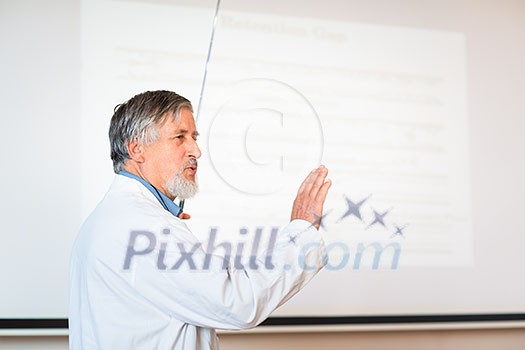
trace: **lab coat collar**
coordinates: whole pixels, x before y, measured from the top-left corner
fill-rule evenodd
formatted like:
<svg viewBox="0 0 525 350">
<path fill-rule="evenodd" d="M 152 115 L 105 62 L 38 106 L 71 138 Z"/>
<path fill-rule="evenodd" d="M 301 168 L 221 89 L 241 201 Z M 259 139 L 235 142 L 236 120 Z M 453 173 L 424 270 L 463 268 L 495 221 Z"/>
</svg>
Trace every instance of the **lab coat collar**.
<svg viewBox="0 0 525 350">
<path fill-rule="evenodd" d="M 168 211 L 175 216 L 179 217 L 182 212 L 179 206 L 174 203 L 174 202 L 161 192 L 159 191 L 152 185 L 143 179 L 133 174 L 123 171 L 119 171 L 118 175 L 124 176 L 138 181 L 144 185 L 157 199 L 164 209 Z"/>
</svg>

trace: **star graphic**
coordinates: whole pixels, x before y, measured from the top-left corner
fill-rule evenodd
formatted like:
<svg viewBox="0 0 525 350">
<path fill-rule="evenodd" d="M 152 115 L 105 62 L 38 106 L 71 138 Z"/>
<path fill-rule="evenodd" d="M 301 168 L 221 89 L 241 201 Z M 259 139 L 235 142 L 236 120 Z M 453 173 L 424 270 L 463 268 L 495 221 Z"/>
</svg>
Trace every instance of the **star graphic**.
<svg viewBox="0 0 525 350">
<path fill-rule="evenodd" d="M 353 202 L 350 198 L 345 195 L 343 195 L 346 201 L 348 206 L 347 210 L 343 215 L 338 221 L 339 222 L 345 218 L 352 215 L 356 216 L 356 217 L 362 221 L 362 217 L 360 211 L 361 206 L 363 205 L 365 201 L 369 199 L 371 197 L 371 193 L 369 196 L 356 203 Z"/>
<path fill-rule="evenodd" d="M 377 212 L 376 210 L 372 208 L 375 217 L 374 220 L 365 228 L 367 229 L 376 224 L 379 224 L 386 228 L 386 226 L 384 222 L 384 217 L 389 213 L 392 208 L 389 209 L 382 213 Z"/>
<path fill-rule="evenodd" d="M 405 238 L 404 233 L 403 235 L 403 230 L 409 225 L 407 224 L 401 227 L 394 225 L 395 229 L 395 231 L 390 238 L 392 238 L 396 236 L 400 236 L 404 238 Z"/>
<path fill-rule="evenodd" d="M 296 242 L 297 235 L 294 236 L 290 235 L 289 238 L 289 243 L 293 243 L 295 246 Z"/>
<path fill-rule="evenodd" d="M 313 221 L 312 226 L 314 226 L 317 224 L 319 224 L 321 229 L 322 227 L 326 232 L 326 228 L 324 225 L 324 221 L 323 221 L 326 216 L 331 212 L 331 210 L 320 216 L 316 215 L 318 214 L 313 213 L 313 215 L 315 218 L 314 223 Z"/>
</svg>

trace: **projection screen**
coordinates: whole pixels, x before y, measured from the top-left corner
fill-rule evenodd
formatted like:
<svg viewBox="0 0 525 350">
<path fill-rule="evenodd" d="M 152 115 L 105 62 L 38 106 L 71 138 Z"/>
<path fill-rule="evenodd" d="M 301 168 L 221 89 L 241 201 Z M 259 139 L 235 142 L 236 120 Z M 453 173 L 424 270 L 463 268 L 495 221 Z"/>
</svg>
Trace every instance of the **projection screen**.
<svg viewBox="0 0 525 350">
<path fill-rule="evenodd" d="M 176 91 L 193 101 L 200 137 L 199 196 L 186 202 L 185 210 L 193 216 L 187 225 L 205 243 L 213 232 L 242 256 L 269 247 L 273 231 L 289 221 L 291 205 L 301 180 L 315 166 L 326 164 L 333 182 L 320 229 L 327 243 L 329 262 L 325 270 L 298 295 L 272 315 L 293 325 L 310 318 L 315 323 L 384 317 L 436 317 L 480 315 L 491 320 L 524 320 L 525 310 L 522 253 L 525 235 L 519 220 L 525 188 L 525 144 L 520 134 L 525 128 L 525 69 L 521 63 L 525 54 L 523 4 L 467 1 L 317 2 L 175 1 L 84 0 L 76 2 L 59 1 L 50 6 L 33 3 L 2 3 L 2 91 L 6 132 L 2 142 L 6 155 L 1 181 L 4 231 L 0 259 L 3 279 L 0 303 L 0 319 L 21 321 L 18 328 L 30 327 L 22 320 L 59 320 L 46 325 L 52 328 L 67 318 L 69 250 L 79 227 L 103 196 L 113 177 L 107 133 L 113 107 L 141 91 L 165 89 Z"/>
</svg>

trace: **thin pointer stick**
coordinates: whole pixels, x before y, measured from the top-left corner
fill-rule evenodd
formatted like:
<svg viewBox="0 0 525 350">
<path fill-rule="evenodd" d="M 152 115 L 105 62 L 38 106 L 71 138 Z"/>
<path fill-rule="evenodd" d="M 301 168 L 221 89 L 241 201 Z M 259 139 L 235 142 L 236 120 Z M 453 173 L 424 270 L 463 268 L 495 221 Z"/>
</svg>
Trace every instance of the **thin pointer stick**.
<svg viewBox="0 0 525 350">
<path fill-rule="evenodd" d="M 199 99 L 196 116 L 196 120 L 197 122 L 200 115 L 203 95 L 206 83 L 208 68 L 209 63 L 211 56 L 212 49 L 213 45 L 217 22 L 219 9 L 220 5 L 220 0 L 217 0 L 217 3 L 214 18 L 212 29 L 211 37 L 206 60 L 204 74 Z"/>
<path fill-rule="evenodd" d="M 202 100 L 206 83 L 208 68 L 209 63 L 211 55 L 216 27 L 217 23 L 218 15 L 220 4 L 220 0 L 217 1 L 211 35 L 210 42 L 208 49 L 203 79 L 200 92 L 198 105 L 195 119 L 197 124 L 200 115 Z M 181 200 L 179 204 L 181 214 L 184 207 L 185 200 Z"/>
</svg>

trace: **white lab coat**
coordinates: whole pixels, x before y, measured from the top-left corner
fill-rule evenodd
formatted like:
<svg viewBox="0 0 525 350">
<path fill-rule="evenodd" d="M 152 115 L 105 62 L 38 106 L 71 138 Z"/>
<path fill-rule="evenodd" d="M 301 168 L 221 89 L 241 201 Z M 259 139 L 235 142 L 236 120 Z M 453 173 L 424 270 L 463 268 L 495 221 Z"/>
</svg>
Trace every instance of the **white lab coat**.
<svg viewBox="0 0 525 350">
<path fill-rule="evenodd" d="M 73 246 L 70 265 L 69 341 L 71 350 L 84 349 L 219 349 L 215 329 L 244 329 L 256 326 L 270 315 L 272 311 L 300 290 L 326 263 L 326 252 L 320 233 L 306 221 L 296 219 L 279 231 L 272 257 L 275 269 L 266 269 L 262 261 L 259 269 L 236 270 L 232 268 L 224 269 L 222 259 L 214 256 L 208 269 L 191 270 L 187 261 L 175 270 L 160 270 L 157 265 L 161 242 L 165 242 L 166 260 L 172 265 L 182 255 L 176 243 L 187 244 L 188 249 L 199 242 L 183 222 L 164 209 L 151 192 L 138 181 L 117 174 L 108 193 L 84 223 Z M 158 238 L 154 251 L 148 254 L 134 256 L 128 269 L 123 268 L 132 230 L 149 231 Z M 193 255 L 193 261 L 200 267 L 205 257 L 204 250 L 198 249 Z M 143 241 L 137 240 L 135 250 L 145 249 L 149 243 L 143 236 Z M 290 241 L 290 236 L 297 236 L 294 243 Z M 305 262 L 303 266 L 297 263 L 300 258 Z M 163 229 L 169 229 L 169 234 L 163 233 Z M 286 263 L 292 267 L 285 269 Z"/>
</svg>

